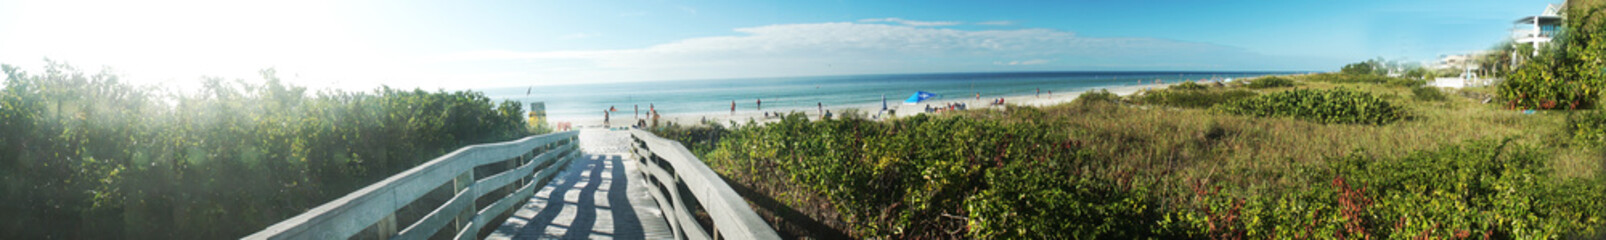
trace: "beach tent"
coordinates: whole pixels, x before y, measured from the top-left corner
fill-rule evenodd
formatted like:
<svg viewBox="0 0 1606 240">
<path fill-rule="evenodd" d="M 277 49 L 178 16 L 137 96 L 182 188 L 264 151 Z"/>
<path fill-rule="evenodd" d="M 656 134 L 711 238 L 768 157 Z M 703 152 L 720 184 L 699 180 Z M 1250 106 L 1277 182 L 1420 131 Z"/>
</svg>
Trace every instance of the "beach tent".
<svg viewBox="0 0 1606 240">
<path fill-rule="evenodd" d="M 936 94 L 922 91 L 918 91 L 911 96 L 903 103 L 908 104 L 915 104 L 928 99 L 939 96 Z"/>
</svg>

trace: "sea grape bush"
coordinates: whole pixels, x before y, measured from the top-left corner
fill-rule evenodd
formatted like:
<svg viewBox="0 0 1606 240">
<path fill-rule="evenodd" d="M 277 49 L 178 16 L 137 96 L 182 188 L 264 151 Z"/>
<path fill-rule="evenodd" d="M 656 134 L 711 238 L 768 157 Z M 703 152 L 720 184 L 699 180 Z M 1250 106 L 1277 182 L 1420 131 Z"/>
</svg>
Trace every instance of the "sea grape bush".
<svg viewBox="0 0 1606 240">
<path fill-rule="evenodd" d="M 1322 90 L 1314 89 L 1301 89 L 1272 93 L 1222 104 L 1212 109 L 1226 113 L 1262 117 L 1289 117 L 1321 123 L 1360 124 L 1383 125 L 1405 118 L 1405 109 L 1367 92 L 1342 88 Z"/>
<path fill-rule="evenodd" d="M 1451 239 L 1552 239 L 1599 234 L 1606 221 L 1606 189 L 1600 179 L 1572 179 L 1555 176 L 1547 164 L 1550 157 L 1532 146 L 1508 146 L 1508 141 L 1477 140 L 1414 153 L 1400 157 L 1373 157 L 1360 152 L 1330 159 L 1328 166 L 1306 169 L 1302 180 L 1314 187 L 1277 194 L 1266 194 L 1241 197 L 1216 192 L 1205 187 L 1194 187 L 1200 200 L 1194 211 L 1183 212 L 1171 220 L 1193 225 L 1191 234 L 1197 237 L 1262 239 L 1271 238 L 1376 238 L 1381 239 L 1428 238 Z"/>
</svg>

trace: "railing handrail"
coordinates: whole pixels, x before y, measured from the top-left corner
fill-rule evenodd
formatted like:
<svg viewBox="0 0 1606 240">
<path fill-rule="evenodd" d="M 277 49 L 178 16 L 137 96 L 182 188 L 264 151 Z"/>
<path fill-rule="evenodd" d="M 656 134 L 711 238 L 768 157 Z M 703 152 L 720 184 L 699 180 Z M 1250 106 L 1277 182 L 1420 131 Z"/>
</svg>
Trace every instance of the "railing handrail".
<svg viewBox="0 0 1606 240">
<path fill-rule="evenodd" d="M 355 191 L 245 237 L 247 239 L 347 239 L 371 226 L 379 226 L 381 238 L 406 239 L 420 239 L 429 237 L 455 219 L 458 227 L 457 238 L 474 238 L 480 228 L 496 216 L 511 209 L 517 203 L 521 203 L 536 189 L 562 168 L 576 153 L 578 131 L 568 131 L 528 137 L 512 141 L 467 146 Z M 447 183 L 453 184 L 453 198 L 402 231 L 396 231 L 395 212 Z M 518 181 L 527 180 L 523 186 L 484 209 L 474 209 L 475 201 L 479 197 Z M 473 171 L 478 166 L 508 161 L 516 158 L 519 166 L 476 181 Z M 542 172 L 531 177 L 537 167 L 545 167 Z"/>
<path fill-rule="evenodd" d="M 640 158 L 638 163 L 642 164 L 642 173 L 650 179 L 655 188 L 649 190 L 659 204 L 676 235 L 685 239 L 780 239 L 779 235 L 728 185 L 710 168 L 677 141 L 664 139 L 640 129 L 632 129 L 633 151 Z M 705 232 L 686 206 L 686 197 L 692 197 L 713 221 L 713 233 Z M 693 196 L 680 196 L 679 189 L 684 186 Z M 667 164 L 668 169 L 664 168 L 663 164 Z"/>
</svg>

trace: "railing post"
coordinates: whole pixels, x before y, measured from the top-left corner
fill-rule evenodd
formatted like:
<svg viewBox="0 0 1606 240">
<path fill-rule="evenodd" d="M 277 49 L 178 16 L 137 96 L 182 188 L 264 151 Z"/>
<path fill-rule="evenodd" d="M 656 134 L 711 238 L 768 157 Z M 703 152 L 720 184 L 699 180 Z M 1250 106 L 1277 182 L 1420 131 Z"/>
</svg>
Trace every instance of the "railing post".
<svg viewBox="0 0 1606 240">
<path fill-rule="evenodd" d="M 468 225 L 472 223 L 472 219 L 477 211 L 477 198 L 469 198 L 468 207 L 463 210 L 455 219 L 455 233 L 461 233 Z M 463 191 L 471 186 L 475 182 L 473 174 L 474 170 L 471 168 L 453 179 L 453 192 L 456 194 L 475 194 L 473 193 L 464 193 Z"/>
<path fill-rule="evenodd" d="M 395 213 L 391 213 L 379 221 L 376 225 L 378 235 L 378 239 L 388 239 L 396 235 L 397 231 L 397 226 L 396 220 Z"/>
</svg>

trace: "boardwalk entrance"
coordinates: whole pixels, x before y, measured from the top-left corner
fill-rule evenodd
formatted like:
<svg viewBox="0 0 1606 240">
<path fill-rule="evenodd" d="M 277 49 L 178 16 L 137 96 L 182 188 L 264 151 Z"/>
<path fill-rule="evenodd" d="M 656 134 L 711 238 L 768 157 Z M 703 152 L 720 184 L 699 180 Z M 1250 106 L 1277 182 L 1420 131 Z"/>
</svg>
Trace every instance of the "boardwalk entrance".
<svg viewBox="0 0 1606 240">
<path fill-rule="evenodd" d="M 549 183 L 542 188 L 497 229 L 488 239 L 667 239 L 674 238 L 660 210 L 643 183 L 639 169 L 627 159 L 634 159 L 630 152 L 630 131 L 581 130 L 579 137 L 582 156 L 572 162 Z"/>
<path fill-rule="evenodd" d="M 516 239 L 780 239 L 776 232 L 748 206 L 747 202 L 681 144 L 638 129 L 626 130 L 591 129 L 544 134 L 505 142 L 480 144 L 464 147 L 287 219 L 244 238 L 249 239 L 434 239 L 473 239 L 477 238 Z M 401 211 L 405 208 L 428 211 Z M 420 200 L 432 195 L 435 200 Z"/>
</svg>

